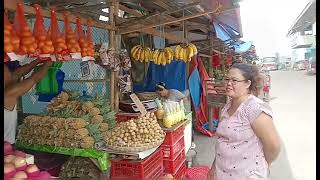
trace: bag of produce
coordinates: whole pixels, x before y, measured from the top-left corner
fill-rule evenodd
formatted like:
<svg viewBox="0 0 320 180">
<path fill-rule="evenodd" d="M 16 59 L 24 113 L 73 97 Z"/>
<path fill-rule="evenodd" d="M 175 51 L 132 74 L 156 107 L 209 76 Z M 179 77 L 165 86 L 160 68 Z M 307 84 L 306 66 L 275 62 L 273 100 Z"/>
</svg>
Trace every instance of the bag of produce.
<svg viewBox="0 0 320 180">
<path fill-rule="evenodd" d="M 36 52 L 37 46 L 36 40 L 32 33 L 30 28 L 28 24 L 24 15 L 23 5 L 22 2 L 18 2 L 17 5 L 14 22 L 14 27 L 20 39 L 20 52 L 17 53 L 22 55 L 29 54 L 33 54 Z"/>
<path fill-rule="evenodd" d="M 66 43 L 65 38 L 61 32 L 60 32 L 58 24 L 57 15 L 55 10 L 51 10 L 51 22 L 49 32 L 51 39 L 53 43 L 54 48 L 57 60 L 63 61 L 67 60 L 71 60 L 71 57 L 68 49 Z"/>
<path fill-rule="evenodd" d="M 93 57 L 90 57 L 90 51 L 89 42 L 82 28 L 81 21 L 82 20 L 78 17 L 77 16 L 76 23 L 77 30 L 78 36 L 78 41 L 80 45 L 81 49 L 81 54 L 83 62 L 84 61 L 92 60 Z"/>
<path fill-rule="evenodd" d="M 36 88 L 37 94 L 57 94 L 59 91 L 59 87 L 57 79 L 57 73 L 62 64 L 60 63 L 62 62 L 56 62 L 49 68 L 48 72 L 42 80 L 36 84 Z M 35 70 L 39 69 L 38 68 L 37 66 Z"/>
<path fill-rule="evenodd" d="M 66 43 L 71 55 L 72 59 L 81 59 L 81 49 L 79 43 L 77 39 L 77 35 L 75 31 L 73 30 L 72 30 L 69 19 L 67 12 L 66 14 L 65 12 L 64 17 L 64 31 L 66 39 Z"/>
<path fill-rule="evenodd" d="M 94 60 L 94 56 L 95 52 L 94 47 L 94 43 L 93 41 L 91 28 L 92 22 L 91 20 L 87 20 L 87 26 L 86 37 L 88 41 L 88 48 L 87 55 L 91 58 L 88 60 Z"/>
<path fill-rule="evenodd" d="M 38 50 L 39 59 L 40 61 L 44 61 L 51 60 L 51 59 L 50 55 L 54 53 L 54 49 L 53 44 L 50 37 L 49 37 L 44 25 L 43 17 L 42 15 L 41 8 L 39 5 L 36 5 L 34 6 L 36 14 L 35 26 L 34 24 L 33 34 L 37 41 L 38 47 L 37 52 Z"/>
</svg>

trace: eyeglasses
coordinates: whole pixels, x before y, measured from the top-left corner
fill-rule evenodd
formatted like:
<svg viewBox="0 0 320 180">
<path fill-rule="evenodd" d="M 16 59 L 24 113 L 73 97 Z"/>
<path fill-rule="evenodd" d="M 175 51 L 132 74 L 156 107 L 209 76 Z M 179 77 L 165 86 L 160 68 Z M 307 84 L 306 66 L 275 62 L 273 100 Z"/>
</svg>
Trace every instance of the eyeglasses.
<svg viewBox="0 0 320 180">
<path fill-rule="evenodd" d="M 238 80 L 227 78 L 226 78 L 223 80 L 225 84 L 226 84 L 231 81 L 231 82 L 234 86 L 236 83 L 247 81 L 248 80 Z"/>
</svg>

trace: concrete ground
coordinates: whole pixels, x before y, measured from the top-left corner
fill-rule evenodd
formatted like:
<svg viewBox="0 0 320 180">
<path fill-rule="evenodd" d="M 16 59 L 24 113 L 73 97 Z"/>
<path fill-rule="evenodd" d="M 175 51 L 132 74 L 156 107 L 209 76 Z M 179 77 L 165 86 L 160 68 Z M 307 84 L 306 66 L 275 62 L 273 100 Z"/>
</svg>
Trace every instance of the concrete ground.
<svg viewBox="0 0 320 180">
<path fill-rule="evenodd" d="M 278 158 L 271 166 L 271 180 L 316 180 L 316 98 L 316 80 L 314 75 L 309 75 L 304 71 L 276 71 L 271 73 L 271 99 L 270 103 L 275 115 L 274 121 L 283 143 L 282 149 Z M 196 149 L 197 154 L 193 165 L 203 165 L 211 167 L 214 157 L 214 145 L 216 141 L 216 137 L 210 138 L 199 133 L 195 132 L 194 135 L 194 141 L 196 145 Z"/>
</svg>

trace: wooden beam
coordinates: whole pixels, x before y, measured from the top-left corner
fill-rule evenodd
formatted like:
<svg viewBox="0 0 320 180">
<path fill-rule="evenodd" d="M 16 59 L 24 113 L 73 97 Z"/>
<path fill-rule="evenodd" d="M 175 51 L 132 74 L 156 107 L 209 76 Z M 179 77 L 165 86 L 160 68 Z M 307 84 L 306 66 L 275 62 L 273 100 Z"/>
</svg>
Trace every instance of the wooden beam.
<svg viewBox="0 0 320 180">
<path fill-rule="evenodd" d="M 147 29 L 160 26 L 174 23 L 187 20 L 190 19 L 202 16 L 208 14 L 214 13 L 218 13 L 220 10 L 221 6 L 218 7 L 214 9 L 208 10 L 204 12 L 199 13 L 192 15 L 187 16 L 180 18 L 177 19 L 172 21 L 168 21 L 163 23 L 156 23 L 142 27 L 142 28 L 129 29 L 129 31 L 126 27 L 125 29 L 121 28 L 120 30 L 120 34 L 125 34 L 133 32 L 140 31 L 143 29 Z"/>
<path fill-rule="evenodd" d="M 93 21 L 92 24 L 93 27 L 101 28 L 111 30 L 117 30 L 117 28 L 107 23 L 97 22 L 99 21 Z M 16 0 L 5 0 L 4 5 L 4 9 L 6 9 L 10 11 L 16 11 L 17 2 L 19 2 Z M 32 6 L 24 5 L 24 12 L 27 14 L 35 14 L 35 10 Z M 43 9 L 42 12 L 43 17 L 51 18 L 51 12 L 48 10 Z M 76 23 L 76 16 L 72 14 L 69 16 L 70 22 L 75 23 Z M 64 19 L 63 14 L 61 13 L 57 13 L 57 19 L 63 21 Z M 85 24 L 87 23 L 87 18 L 80 16 L 81 20 L 82 23 Z"/>
<path fill-rule="evenodd" d="M 133 15 L 138 17 L 142 17 L 143 15 L 135 10 L 127 7 L 124 5 L 119 4 L 119 9 L 121 9 L 121 10 Z"/>
<path fill-rule="evenodd" d="M 157 36 L 161 37 L 160 36 L 171 41 L 178 43 L 185 42 L 185 39 L 174 35 L 169 33 L 163 33 L 159 31 L 154 28 L 150 28 L 152 29 L 142 29 L 141 32 L 142 32 L 153 35 L 153 36 Z"/>
<path fill-rule="evenodd" d="M 162 1 L 160 0 L 153 0 L 152 3 L 153 3 L 165 9 L 165 10 L 169 10 L 170 11 L 174 9 Z"/>
<path fill-rule="evenodd" d="M 80 10 L 93 10 L 91 9 L 99 10 L 97 9 L 101 10 L 105 8 L 108 8 L 110 5 L 110 3 L 105 3 L 107 4 L 99 4 L 84 6 L 77 7 L 67 8 L 57 8 L 57 12 L 66 11 L 75 10 L 79 11 Z"/>
</svg>

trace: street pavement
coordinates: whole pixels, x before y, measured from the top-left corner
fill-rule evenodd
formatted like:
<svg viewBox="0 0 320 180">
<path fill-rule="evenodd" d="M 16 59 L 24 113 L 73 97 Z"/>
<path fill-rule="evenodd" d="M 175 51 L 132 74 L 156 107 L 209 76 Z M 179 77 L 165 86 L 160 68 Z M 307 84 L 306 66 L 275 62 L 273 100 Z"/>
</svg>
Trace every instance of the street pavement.
<svg viewBox="0 0 320 180">
<path fill-rule="evenodd" d="M 282 148 L 279 157 L 271 166 L 271 180 L 316 180 L 316 79 L 314 75 L 309 75 L 304 71 L 275 71 L 270 73 L 271 77 L 271 85 L 270 94 L 271 100 L 269 104 L 272 108 L 274 113 L 274 122 L 277 129 L 282 140 Z M 197 156 L 193 165 L 203 165 L 211 167 L 214 157 L 214 145 L 216 141 L 216 137 L 210 138 L 199 133 L 195 132 L 194 135 L 194 140 L 196 147 Z"/>
</svg>

